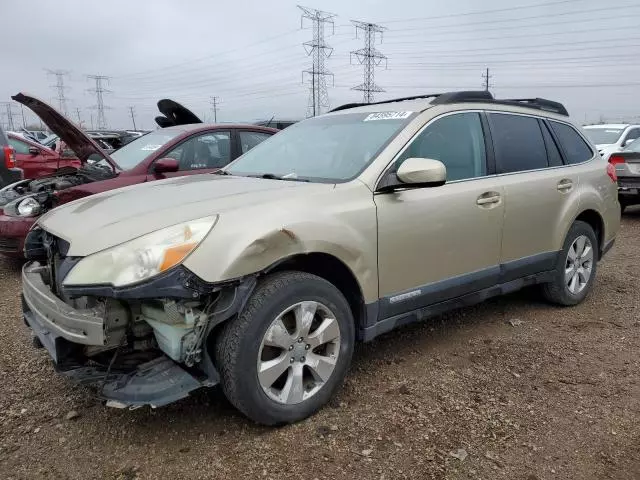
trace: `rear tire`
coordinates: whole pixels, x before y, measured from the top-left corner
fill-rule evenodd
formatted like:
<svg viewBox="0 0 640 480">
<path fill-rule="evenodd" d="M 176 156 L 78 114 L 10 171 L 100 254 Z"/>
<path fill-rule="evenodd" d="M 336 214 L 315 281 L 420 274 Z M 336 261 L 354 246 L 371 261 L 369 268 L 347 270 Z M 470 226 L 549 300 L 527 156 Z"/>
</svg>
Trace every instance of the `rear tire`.
<svg viewBox="0 0 640 480">
<path fill-rule="evenodd" d="M 351 361 L 355 338 L 354 321 L 348 302 L 337 288 L 322 278 L 306 273 L 289 271 L 267 276 L 258 285 L 241 313 L 226 324 L 215 343 L 215 360 L 220 373 L 222 389 L 229 401 L 239 410 L 255 422 L 267 425 L 293 423 L 314 414 L 327 402 L 343 381 Z"/>
<path fill-rule="evenodd" d="M 549 302 L 564 306 L 572 306 L 581 303 L 589 293 L 592 288 L 596 275 L 598 256 L 598 240 L 592 227 L 587 223 L 577 220 L 571 227 L 566 237 L 562 250 L 559 255 L 555 270 L 554 279 L 549 283 L 542 285 L 542 293 Z"/>
</svg>

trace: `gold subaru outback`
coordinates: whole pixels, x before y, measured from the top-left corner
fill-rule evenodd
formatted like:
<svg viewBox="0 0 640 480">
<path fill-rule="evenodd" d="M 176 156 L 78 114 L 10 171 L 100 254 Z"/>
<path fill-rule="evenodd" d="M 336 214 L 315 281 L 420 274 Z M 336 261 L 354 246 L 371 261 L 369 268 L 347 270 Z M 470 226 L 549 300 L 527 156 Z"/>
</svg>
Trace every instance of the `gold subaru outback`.
<svg viewBox="0 0 640 480">
<path fill-rule="evenodd" d="M 183 398 L 196 389 L 219 384 L 231 403 L 254 421 L 271 425 L 298 421 L 316 412 L 329 400 L 346 376 L 356 341 L 369 341 L 393 328 L 535 284 L 549 301 L 566 307 L 582 302 L 594 286 L 598 263 L 614 242 L 621 221 L 614 171 L 570 120 L 563 105 L 545 99 L 496 100 L 487 92 L 454 92 L 366 104 L 350 104 L 296 124 L 255 147 L 216 174 L 181 177 L 106 192 L 60 206 L 41 217 L 26 240 L 23 276 L 23 312 L 37 347 L 46 347 L 58 372 L 77 382 L 94 387 L 110 407 L 131 408 L 146 405 L 158 407 Z"/>
</svg>

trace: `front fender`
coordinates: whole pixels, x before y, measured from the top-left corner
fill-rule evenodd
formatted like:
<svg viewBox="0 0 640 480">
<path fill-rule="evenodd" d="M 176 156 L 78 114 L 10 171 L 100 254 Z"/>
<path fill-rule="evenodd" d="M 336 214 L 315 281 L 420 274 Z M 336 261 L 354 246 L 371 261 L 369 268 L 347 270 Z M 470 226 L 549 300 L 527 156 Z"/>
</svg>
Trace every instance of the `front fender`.
<svg viewBox="0 0 640 480">
<path fill-rule="evenodd" d="M 337 258 L 352 271 L 358 282 L 366 302 L 376 301 L 378 296 L 377 247 L 376 216 L 371 196 L 368 201 L 342 204 L 339 209 L 325 208 L 329 213 L 318 213 L 319 207 L 313 215 L 307 211 L 292 209 L 281 214 L 243 215 L 243 220 L 223 213 L 207 239 L 185 260 L 185 266 L 205 281 L 210 282 L 226 281 L 261 272 L 276 263 L 295 255 L 311 253 L 324 253 Z"/>
</svg>

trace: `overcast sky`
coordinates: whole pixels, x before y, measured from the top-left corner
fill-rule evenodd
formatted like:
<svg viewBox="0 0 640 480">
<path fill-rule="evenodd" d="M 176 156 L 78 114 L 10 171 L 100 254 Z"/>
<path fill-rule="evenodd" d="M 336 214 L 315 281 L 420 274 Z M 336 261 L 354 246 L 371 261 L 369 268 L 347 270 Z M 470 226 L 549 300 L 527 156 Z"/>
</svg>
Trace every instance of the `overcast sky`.
<svg viewBox="0 0 640 480">
<path fill-rule="evenodd" d="M 219 2 L 208 0 L 112 0 L 105 2 L 78 0 L 1 0 L 0 55 L 1 70 L 0 103 L 22 90 L 56 104 L 55 77 L 46 74 L 45 68 L 70 71 L 64 78 L 69 116 L 77 121 L 77 108 L 87 127 L 96 118 L 95 99 L 87 73 L 111 76 L 104 99 L 108 124 L 112 128 L 131 128 L 128 106 L 135 107 L 137 127 L 154 128 L 155 104 L 159 98 L 171 98 L 182 103 L 209 122 L 214 119 L 209 103 L 211 96 L 220 98 L 218 121 L 251 121 L 273 117 L 303 118 L 307 111 L 309 85 L 302 83 L 302 70 L 312 67 L 302 44 L 313 37 L 308 20 L 302 25 L 296 0 Z M 418 0 L 357 0 L 304 0 L 306 6 L 334 13 L 335 35 L 328 24 L 326 42 L 335 48 L 325 67 L 334 73 L 334 81 L 328 77 L 328 93 L 332 106 L 362 99 L 362 93 L 350 88 L 362 82 L 362 66 L 351 64 L 349 52 L 363 47 L 362 34 L 356 38 L 351 19 L 377 23 L 387 28 L 377 49 L 388 56 L 388 69 L 382 64 L 376 71 L 376 83 L 387 91 L 375 95 L 379 99 L 450 90 L 482 88 L 484 68 L 491 68 L 492 93 L 503 98 L 544 97 L 563 102 L 578 122 L 623 119 L 640 121 L 640 3 L 636 0 L 500 0 L 441 2 Z M 0 106 L 0 119 L 6 124 L 5 107 Z M 15 103 L 13 110 L 18 124 L 20 108 Z M 27 122 L 35 118 L 27 113 Z"/>
</svg>

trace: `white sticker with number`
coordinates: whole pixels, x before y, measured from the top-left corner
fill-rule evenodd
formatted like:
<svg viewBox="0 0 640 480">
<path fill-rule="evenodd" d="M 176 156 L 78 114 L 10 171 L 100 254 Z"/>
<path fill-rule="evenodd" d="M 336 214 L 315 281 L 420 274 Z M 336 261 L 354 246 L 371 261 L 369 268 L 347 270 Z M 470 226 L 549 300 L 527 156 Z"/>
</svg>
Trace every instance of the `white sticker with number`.
<svg viewBox="0 0 640 480">
<path fill-rule="evenodd" d="M 149 144 L 144 146 L 140 149 L 143 151 L 155 151 L 162 147 L 162 145 Z"/>
<path fill-rule="evenodd" d="M 405 112 L 397 111 L 390 111 L 386 112 L 378 112 L 370 114 L 363 120 L 365 121 L 388 120 L 392 120 L 405 119 L 409 117 L 413 112 L 409 111 L 403 111 Z"/>
</svg>

